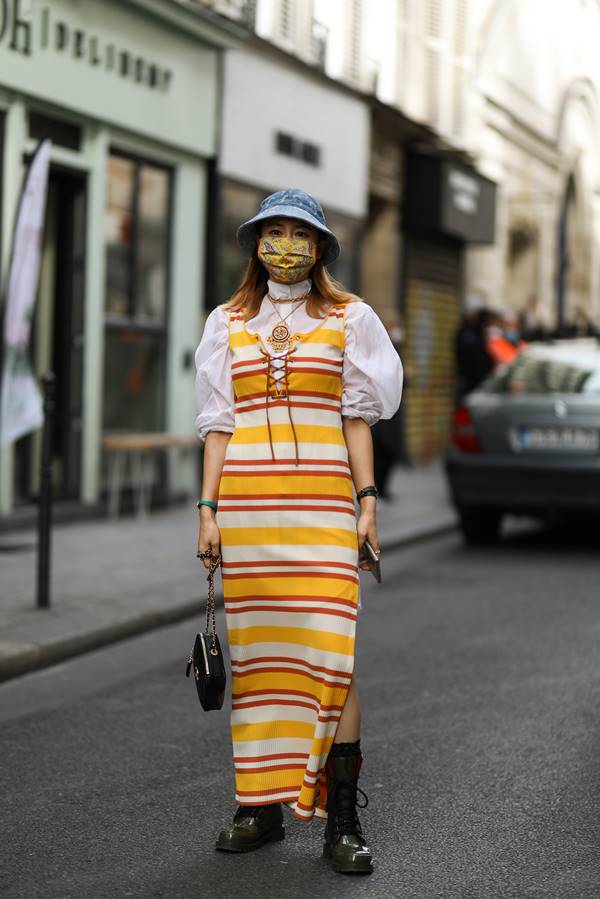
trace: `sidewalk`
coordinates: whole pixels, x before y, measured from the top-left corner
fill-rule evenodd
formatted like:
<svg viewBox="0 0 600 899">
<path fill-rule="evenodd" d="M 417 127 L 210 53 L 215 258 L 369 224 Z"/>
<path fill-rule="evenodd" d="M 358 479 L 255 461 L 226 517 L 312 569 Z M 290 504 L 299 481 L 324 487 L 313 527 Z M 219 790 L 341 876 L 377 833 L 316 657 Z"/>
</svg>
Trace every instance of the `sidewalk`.
<svg viewBox="0 0 600 899">
<path fill-rule="evenodd" d="M 145 522 L 129 517 L 112 522 L 102 519 L 54 527 L 53 537 L 51 609 L 35 609 L 36 559 L 35 534 L 32 530 L 1 534 L 0 573 L 0 680 L 42 667 L 128 636 L 200 613 L 206 596 L 206 578 L 196 558 L 197 512 L 193 505 L 153 513 Z M 417 541 L 453 528 L 455 515 L 448 501 L 441 464 L 421 468 L 396 470 L 391 485 L 392 500 L 378 502 L 378 528 L 382 550 Z"/>
</svg>

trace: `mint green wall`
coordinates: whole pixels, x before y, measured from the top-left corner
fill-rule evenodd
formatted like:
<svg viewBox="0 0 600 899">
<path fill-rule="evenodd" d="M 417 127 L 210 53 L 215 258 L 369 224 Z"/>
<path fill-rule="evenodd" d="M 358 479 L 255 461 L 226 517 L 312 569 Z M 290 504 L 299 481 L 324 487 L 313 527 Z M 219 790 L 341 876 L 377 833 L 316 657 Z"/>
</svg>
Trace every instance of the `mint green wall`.
<svg viewBox="0 0 600 899">
<path fill-rule="evenodd" d="M 201 315 L 204 305 L 205 243 L 206 171 L 204 165 L 186 162 L 179 165 L 175 174 L 174 193 L 174 226 L 172 231 L 171 264 L 171 301 L 169 325 L 170 332 L 167 385 L 167 430 L 177 434 L 193 434 L 195 413 L 194 404 L 194 366 L 184 369 L 183 360 L 185 352 L 194 353 L 201 334 Z M 197 490 L 192 452 L 172 451 L 169 472 L 170 482 L 174 490 Z"/>
<path fill-rule="evenodd" d="M 102 413 L 102 395 L 104 352 L 104 300 L 105 266 L 104 222 L 106 198 L 106 163 L 109 144 L 109 134 L 106 128 L 91 125 L 86 131 L 84 150 L 90 169 L 87 200 L 87 235 L 85 280 L 83 413 L 82 434 L 82 470 L 81 497 L 84 502 L 94 502 L 98 496 L 101 453 Z"/>
<path fill-rule="evenodd" d="M 29 40 L 29 54 L 10 47 L 10 22 L 0 38 L 0 84 L 43 101 L 55 103 L 76 115 L 90 116 L 194 153 L 213 155 L 216 144 L 216 86 L 219 48 L 200 42 L 196 36 L 162 22 L 127 2 L 112 0 L 77 2 L 70 0 L 40 0 L 30 5 L 31 13 L 19 30 L 21 50 Z M 146 81 L 137 81 L 132 72 L 125 76 L 119 74 L 121 55 L 128 52 L 132 67 L 138 59 L 142 64 L 141 74 L 148 73 L 150 64 L 155 66 L 162 86 L 150 87 Z M 62 25 L 65 29 L 65 49 L 57 48 L 58 30 Z M 76 34 L 81 35 L 81 50 L 76 50 Z M 174 5 L 164 0 L 165 9 Z M 90 63 L 92 58 L 99 59 L 97 64 Z"/>
</svg>

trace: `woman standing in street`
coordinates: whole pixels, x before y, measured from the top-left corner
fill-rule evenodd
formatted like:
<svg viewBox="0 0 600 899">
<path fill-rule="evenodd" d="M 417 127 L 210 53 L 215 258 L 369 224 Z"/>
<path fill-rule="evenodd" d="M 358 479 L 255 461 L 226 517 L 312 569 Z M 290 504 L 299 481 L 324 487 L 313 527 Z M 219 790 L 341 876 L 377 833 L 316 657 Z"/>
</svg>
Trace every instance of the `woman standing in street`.
<svg viewBox="0 0 600 899">
<path fill-rule="evenodd" d="M 238 807 L 231 826 L 219 834 L 217 849 L 243 853 L 284 837 L 282 803 L 300 819 L 327 818 L 324 853 L 337 872 L 372 872 L 372 859 L 357 816 L 358 777 L 361 764 L 359 699 L 353 674 L 357 610 L 360 606 L 358 569 L 371 567 L 359 552 L 366 538 L 378 554 L 371 424 L 396 412 L 401 397 L 402 371 L 400 360 L 379 318 L 367 304 L 337 287 L 324 268 L 338 257 L 340 248 L 317 201 L 302 190 L 286 189 L 264 198 L 256 215 L 237 229 L 238 243 L 251 256 L 244 280 L 229 301 L 210 312 L 196 356 L 196 431 L 205 445 L 198 550 L 220 554 L 232 672 L 231 728 Z M 352 485 L 361 508 L 357 520 Z"/>
</svg>

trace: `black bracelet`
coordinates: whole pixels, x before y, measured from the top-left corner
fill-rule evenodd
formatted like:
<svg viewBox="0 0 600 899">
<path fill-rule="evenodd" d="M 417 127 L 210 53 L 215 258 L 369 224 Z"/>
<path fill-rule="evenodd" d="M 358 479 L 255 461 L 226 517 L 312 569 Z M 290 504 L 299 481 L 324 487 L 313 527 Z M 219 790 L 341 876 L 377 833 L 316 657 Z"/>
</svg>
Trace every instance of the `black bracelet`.
<svg viewBox="0 0 600 899">
<path fill-rule="evenodd" d="M 361 499 L 366 496 L 373 496 L 377 498 L 379 494 L 375 485 L 370 485 L 363 488 L 358 492 L 356 498 L 358 502 Z"/>
</svg>

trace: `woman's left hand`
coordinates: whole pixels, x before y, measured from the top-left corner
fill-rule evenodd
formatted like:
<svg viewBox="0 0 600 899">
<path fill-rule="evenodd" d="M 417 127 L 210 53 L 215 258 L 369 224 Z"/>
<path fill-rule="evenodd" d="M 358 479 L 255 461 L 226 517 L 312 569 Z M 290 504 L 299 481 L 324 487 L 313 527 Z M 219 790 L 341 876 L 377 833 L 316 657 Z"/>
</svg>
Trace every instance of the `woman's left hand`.
<svg viewBox="0 0 600 899">
<path fill-rule="evenodd" d="M 374 510 L 366 509 L 361 512 L 357 522 L 357 531 L 359 546 L 359 554 L 366 538 L 372 547 L 377 553 L 380 549 L 377 533 L 376 515 Z M 369 559 L 360 560 L 359 567 L 364 570 L 370 570 L 374 563 Z"/>
</svg>

